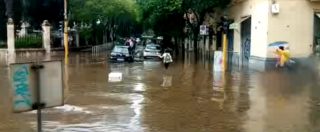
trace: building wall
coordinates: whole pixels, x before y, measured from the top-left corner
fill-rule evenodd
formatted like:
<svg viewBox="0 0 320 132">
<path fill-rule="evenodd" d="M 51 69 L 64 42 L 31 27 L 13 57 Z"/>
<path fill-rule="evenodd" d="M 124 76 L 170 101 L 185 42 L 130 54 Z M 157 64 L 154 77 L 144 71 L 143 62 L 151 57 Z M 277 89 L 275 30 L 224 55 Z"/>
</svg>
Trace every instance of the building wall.
<svg viewBox="0 0 320 132">
<path fill-rule="evenodd" d="M 252 11 L 252 8 L 250 8 L 252 4 L 252 2 L 251 0 L 247 0 L 245 1 L 240 3 L 232 6 L 232 7 L 229 8 L 228 13 L 230 18 L 233 19 L 235 23 L 239 23 L 239 25 L 241 21 L 241 17 L 248 16 L 250 16 Z M 240 54 L 241 48 L 240 50 L 241 42 L 241 35 L 240 26 L 239 28 L 234 30 L 234 52 L 239 52 Z"/>
<path fill-rule="evenodd" d="M 253 56 L 265 58 L 267 54 L 267 39 L 268 17 L 268 13 L 269 9 L 268 4 L 268 0 L 244 0 L 244 1 L 231 6 L 229 9 L 228 13 L 232 19 L 241 26 L 241 21 L 243 21 L 243 17 L 247 16 L 251 16 L 252 21 L 251 32 L 251 56 Z M 240 26 L 234 33 L 234 51 L 240 53 L 241 49 L 241 35 Z"/>
<path fill-rule="evenodd" d="M 268 44 L 277 41 L 285 41 L 289 42 L 290 51 L 293 57 L 308 57 L 312 53 L 313 39 L 314 11 L 320 9 L 320 2 L 310 2 L 310 0 L 275 0 L 280 6 L 280 10 L 279 14 L 273 15 L 269 10 L 268 39 Z M 274 58 L 275 56 L 269 48 L 267 57 Z M 269 1 L 269 5 L 271 5 L 271 1 Z"/>
</svg>

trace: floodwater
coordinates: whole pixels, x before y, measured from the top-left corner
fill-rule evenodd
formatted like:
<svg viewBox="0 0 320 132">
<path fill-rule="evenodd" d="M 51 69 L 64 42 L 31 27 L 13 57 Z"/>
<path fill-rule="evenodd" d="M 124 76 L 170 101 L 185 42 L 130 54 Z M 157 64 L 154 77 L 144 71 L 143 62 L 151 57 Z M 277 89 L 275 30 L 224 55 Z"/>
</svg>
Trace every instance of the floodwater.
<svg viewBox="0 0 320 132">
<path fill-rule="evenodd" d="M 258 72 L 234 68 L 225 74 L 213 71 L 212 65 L 203 61 L 195 61 L 187 57 L 175 62 L 166 71 L 160 61 L 149 61 L 130 63 L 109 63 L 104 56 L 93 56 L 84 53 L 70 55 L 69 63 L 65 68 L 66 78 L 65 95 L 65 106 L 43 110 L 43 131 L 48 132 L 320 132 L 320 93 L 319 72 L 302 69 L 294 72 L 278 71 Z M 36 112 L 30 112 L 15 114 L 11 113 L 10 93 L 8 79 L 8 69 L 3 61 L 0 67 L 0 132 L 31 132 L 36 131 Z M 112 72 L 121 72 L 123 77 L 121 82 L 108 82 L 108 74 Z M 62 56 L 54 56 L 50 59 L 64 58 Z"/>
</svg>

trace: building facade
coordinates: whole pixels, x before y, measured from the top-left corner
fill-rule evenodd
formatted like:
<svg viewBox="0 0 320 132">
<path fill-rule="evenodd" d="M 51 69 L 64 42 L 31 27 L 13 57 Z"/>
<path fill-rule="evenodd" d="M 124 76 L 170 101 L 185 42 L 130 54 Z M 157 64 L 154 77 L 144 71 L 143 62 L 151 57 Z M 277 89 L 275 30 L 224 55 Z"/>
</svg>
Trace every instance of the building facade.
<svg viewBox="0 0 320 132">
<path fill-rule="evenodd" d="M 320 0 L 235 0 L 228 9 L 229 17 L 234 20 L 232 32 L 232 36 L 233 54 L 232 61 L 244 66 L 248 66 L 253 69 L 262 70 L 268 69 L 274 66 L 276 57 L 274 53 L 274 48 L 270 48 L 268 44 L 278 41 L 285 41 L 289 43 L 289 49 L 293 58 L 301 59 L 303 58 L 307 58 L 314 53 L 320 37 L 320 15 L 316 14 L 320 12 Z"/>
</svg>

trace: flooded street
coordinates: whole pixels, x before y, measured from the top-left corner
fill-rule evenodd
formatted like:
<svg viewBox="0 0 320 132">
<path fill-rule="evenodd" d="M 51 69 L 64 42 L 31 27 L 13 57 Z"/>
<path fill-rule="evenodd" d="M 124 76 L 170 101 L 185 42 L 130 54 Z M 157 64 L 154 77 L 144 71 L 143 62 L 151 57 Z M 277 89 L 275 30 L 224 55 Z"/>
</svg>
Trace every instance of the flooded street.
<svg viewBox="0 0 320 132">
<path fill-rule="evenodd" d="M 175 61 L 166 71 L 160 61 L 149 61 L 130 63 L 109 63 L 104 56 L 93 56 L 81 53 L 70 55 L 69 65 L 65 67 L 67 85 L 65 87 L 65 106 L 43 110 L 43 128 L 45 132 L 316 132 L 320 131 L 320 79 L 317 72 L 302 70 L 294 72 L 273 71 L 261 72 L 233 69 L 224 75 L 220 73 L 215 73 L 211 64 L 186 58 L 182 61 Z M 11 110 L 10 89 L 8 78 L 8 68 L 2 60 L 0 67 L 0 132 L 31 132 L 36 131 L 36 112 L 30 112 L 18 114 L 13 114 Z M 108 74 L 112 72 L 121 72 L 123 77 L 121 82 L 108 82 Z M 60 59 L 64 56 L 55 56 L 50 59 Z"/>
</svg>

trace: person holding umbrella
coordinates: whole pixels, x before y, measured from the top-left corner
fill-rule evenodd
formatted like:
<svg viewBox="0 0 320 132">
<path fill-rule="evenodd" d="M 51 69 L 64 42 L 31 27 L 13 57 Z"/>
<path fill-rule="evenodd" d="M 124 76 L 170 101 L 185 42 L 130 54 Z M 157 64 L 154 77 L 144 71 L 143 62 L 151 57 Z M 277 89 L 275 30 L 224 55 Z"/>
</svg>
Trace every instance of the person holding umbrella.
<svg viewBox="0 0 320 132">
<path fill-rule="evenodd" d="M 290 62 L 291 63 L 295 63 L 294 61 L 290 59 L 291 57 L 289 50 L 288 51 L 288 42 L 282 41 L 279 41 L 269 44 L 269 47 L 278 47 L 275 52 L 275 53 L 277 56 L 277 61 L 276 66 L 277 68 L 280 67 L 288 66 Z M 285 48 L 286 46 L 287 48 Z"/>
<path fill-rule="evenodd" d="M 279 46 L 278 50 L 277 48 L 276 51 L 277 56 L 278 54 L 278 59 L 276 65 L 276 67 L 283 67 L 289 62 L 290 58 L 290 54 L 289 50 L 284 49 L 284 48 L 283 46 Z"/>
</svg>

